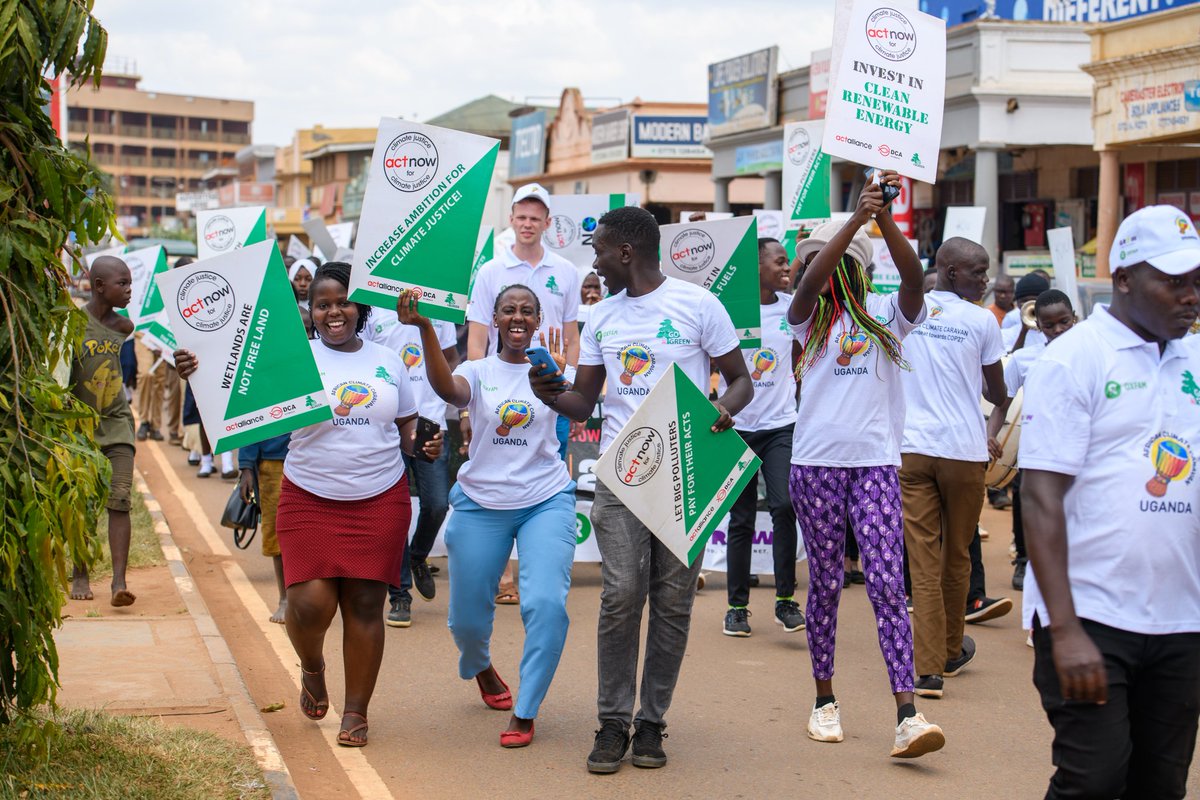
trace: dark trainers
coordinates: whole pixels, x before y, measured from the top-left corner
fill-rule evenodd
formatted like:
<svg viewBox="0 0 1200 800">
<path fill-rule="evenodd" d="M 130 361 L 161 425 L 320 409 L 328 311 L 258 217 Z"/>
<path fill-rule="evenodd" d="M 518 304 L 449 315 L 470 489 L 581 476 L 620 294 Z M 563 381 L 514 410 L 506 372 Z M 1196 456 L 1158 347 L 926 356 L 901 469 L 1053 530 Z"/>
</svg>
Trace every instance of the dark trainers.
<svg viewBox="0 0 1200 800">
<path fill-rule="evenodd" d="M 805 629 L 805 617 L 798 605 L 793 599 L 777 600 L 775 606 L 775 621 L 784 627 L 786 632 L 797 632 Z"/>
<path fill-rule="evenodd" d="M 662 740 L 668 736 L 662 729 L 666 726 L 647 722 L 642 722 L 636 726 L 632 742 L 632 763 L 636 766 L 642 768 L 660 768 L 666 764 L 667 758 L 662 746 Z"/>
<path fill-rule="evenodd" d="M 617 772 L 630 742 L 627 727 L 624 723 L 608 719 L 596 733 L 593 749 L 587 759 L 587 770 L 592 773 L 605 774 Z"/>
<path fill-rule="evenodd" d="M 424 561 L 411 564 L 411 570 L 414 587 L 422 598 L 427 601 L 431 601 L 435 598 L 436 592 L 436 588 L 432 574 L 428 565 Z"/>
<path fill-rule="evenodd" d="M 137 430 L 136 435 L 136 439 L 139 441 L 144 441 L 148 439 L 150 435 L 150 424 L 143 421 Z"/>
<path fill-rule="evenodd" d="M 992 598 L 985 597 L 969 602 L 965 614 L 965 621 L 969 624 L 976 624 L 1007 615 L 1011 610 L 1013 605 L 1011 598 Z"/>
<path fill-rule="evenodd" d="M 974 657 L 976 653 L 976 645 L 971 636 L 963 635 L 962 650 L 958 657 L 947 661 L 945 666 L 943 675 L 946 677 L 953 677 L 959 674 Z"/>
<path fill-rule="evenodd" d="M 1012 579 L 1012 589 L 1019 591 L 1023 591 L 1023 587 L 1028 559 L 1019 557 L 1012 562 L 1014 566 L 1014 571 Z"/>
<path fill-rule="evenodd" d="M 385 621 L 388 626 L 405 628 L 411 626 L 411 599 L 407 597 L 399 597 L 391 603 L 389 612 L 386 617 Z"/>
<path fill-rule="evenodd" d="M 748 623 L 748 617 L 750 613 L 747 608 L 730 608 L 725 615 L 723 633 L 728 636 L 741 637 L 747 637 L 751 636 L 751 628 Z"/>
<path fill-rule="evenodd" d="M 943 677 L 936 675 L 926 675 L 919 677 L 915 684 L 914 689 L 915 694 L 922 697 L 931 698 L 939 698 L 943 697 L 944 685 Z"/>
</svg>

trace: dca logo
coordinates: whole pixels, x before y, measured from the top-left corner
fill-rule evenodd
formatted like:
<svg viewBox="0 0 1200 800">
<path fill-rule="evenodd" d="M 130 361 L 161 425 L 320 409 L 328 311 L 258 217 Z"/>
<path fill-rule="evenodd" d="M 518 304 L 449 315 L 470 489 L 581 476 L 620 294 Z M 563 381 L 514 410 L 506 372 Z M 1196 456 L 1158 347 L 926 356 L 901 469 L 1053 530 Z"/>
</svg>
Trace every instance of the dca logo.
<svg viewBox="0 0 1200 800">
<path fill-rule="evenodd" d="M 231 218 L 221 213 L 210 218 L 205 225 L 203 234 L 206 245 L 211 249 L 217 251 L 223 251 L 228 249 L 233 245 L 235 240 L 236 228 Z"/>
<path fill-rule="evenodd" d="M 185 323 L 197 331 L 207 332 L 218 330 L 228 323 L 234 314 L 236 303 L 234 293 L 230 284 L 225 278 L 214 272 L 205 270 L 196 272 L 183 281 L 179 288 L 176 299 L 177 307 Z"/>
<path fill-rule="evenodd" d="M 701 229 L 697 228 L 690 228 L 683 231 L 675 237 L 670 246 L 670 259 L 675 267 L 686 273 L 696 273 L 705 269 L 713 262 L 715 255 L 715 244 L 711 236 Z"/>
<path fill-rule="evenodd" d="M 916 41 L 915 30 L 909 20 L 900 12 L 892 8 L 882 7 L 869 14 L 865 31 L 868 43 L 877 54 L 890 61 L 897 62 L 908 59 L 915 50 Z"/>
<path fill-rule="evenodd" d="M 428 137 L 418 132 L 412 131 L 396 136 L 384 151 L 383 168 L 389 183 L 402 192 L 415 192 L 427 186 L 436 176 L 439 158 L 436 147 Z"/>
<path fill-rule="evenodd" d="M 614 465 L 618 479 L 627 486 L 639 486 L 650 480 L 657 471 L 663 459 L 664 449 L 664 440 L 662 435 L 651 427 L 641 427 L 628 434 L 618 447 Z"/>
</svg>

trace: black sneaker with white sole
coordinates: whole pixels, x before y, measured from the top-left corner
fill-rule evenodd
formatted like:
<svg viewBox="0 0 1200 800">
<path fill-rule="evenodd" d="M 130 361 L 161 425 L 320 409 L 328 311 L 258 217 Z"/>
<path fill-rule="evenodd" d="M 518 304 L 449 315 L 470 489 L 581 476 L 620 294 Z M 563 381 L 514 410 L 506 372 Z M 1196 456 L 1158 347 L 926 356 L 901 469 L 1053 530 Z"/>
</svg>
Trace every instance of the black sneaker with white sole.
<svg viewBox="0 0 1200 800">
<path fill-rule="evenodd" d="M 919 677 L 915 683 L 914 690 L 915 694 L 922 697 L 931 698 L 942 698 L 944 690 L 944 684 L 943 677 L 938 675 L 925 675 Z"/>
<path fill-rule="evenodd" d="M 391 627 L 398 627 L 405 628 L 411 626 L 411 599 L 407 597 L 400 597 L 390 603 L 390 609 L 385 619 L 385 624 Z"/>
<path fill-rule="evenodd" d="M 946 662 L 943 675 L 945 677 L 953 677 L 959 674 L 974 657 L 977 649 L 974 641 L 971 636 L 963 635 L 962 650 L 959 656 Z"/>
<path fill-rule="evenodd" d="M 613 720 L 603 722 L 601 729 L 596 732 L 593 749 L 587 759 L 588 772 L 600 774 L 614 773 L 618 771 L 630 742 L 627 724 Z"/>
<path fill-rule="evenodd" d="M 436 586 L 428 564 L 423 561 L 417 562 L 411 564 L 411 571 L 414 587 L 422 598 L 427 601 L 431 601 L 435 598 L 436 592 Z"/>
<path fill-rule="evenodd" d="M 666 764 L 667 758 L 662 746 L 662 740 L 668 736 L 662 729 L 666 726 L 647 722 L 643 722 L 635 726 L 635 731 L 632 741 L 632 763 L 636 766 L 642 768 L 660 768 Z"/>
<path fill-rule="evenodd" d="M 984 597 L 969 602 L 965 614 L 965 621 L 969 624 L 976 624 L 1001 617 L 1007 615 L 1013 607 L 1013 601 L 1009 598 L 994 598 Z"/>
<path fill-rule="evenodd" d="M 777 600 L 775 604 L 775 623 L 782 625 L 787 632 L 803 631 L 805 627 L 805 617 L 797 602 L 790 600 Z"/>
<path fill-rule="evenodd" d="M 734 608 L 730 607 L 727 612 L 724 619 L 723 633 L 728 636 L 739 637 L 745 638 L 751 636 L 751 628 L 748 622 L 748 617 L 750 613 L 747 608 Z"/>
</svg>

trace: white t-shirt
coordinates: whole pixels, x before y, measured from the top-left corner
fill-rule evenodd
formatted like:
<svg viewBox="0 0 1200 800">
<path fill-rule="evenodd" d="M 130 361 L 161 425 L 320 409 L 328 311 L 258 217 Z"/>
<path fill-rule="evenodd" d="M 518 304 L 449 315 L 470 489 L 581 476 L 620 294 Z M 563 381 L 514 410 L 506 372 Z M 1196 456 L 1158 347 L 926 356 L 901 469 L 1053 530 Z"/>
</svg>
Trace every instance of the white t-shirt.
<svg viewBox="0 0 1200 800">
<path fill-rule="evenodd" d="M 401 324 L 394 314 L 382 313 L 371 317 L 361 334 L 363 339 L 375 342 L 398 354 L 406 368 L 412 392 L 420 415 L 438 423 L 446 431 L 446 402 L 435 393 L 427 380 L 423 346 L 420 329 L 416 326 Z M 444 350 L 456 346 L 455 327 L 450 323 L 438 320 L 432 320 L 440 348 Z"/>
<path fill-rule="evenodd" d="M 1010 399 L 1015 397 L 1018 391 L 1022 388 L 1031 366 L 1042 354 L 1046 350 L 1046 345 L 1026 346 L 1012 353 L 1005 364 L 1004 373 L 1007 395 Z"/>
<path fill-rule="evenodd" d="M 1006 351 L 1011 351 L 1017 340 L 1023 325 L 1020 316 L 1020 307 L 1015 307 L 1007 312 L 1001 325 L 1002 340 Z M 1037 329 L 1031 329 L 1027 334 L 1023 349 L 1034 347 L 1042 347 L 1047 343 L 1044 333 Z"/>
<path fill-rule="evenodd" d="M 360 350 L 351 353 L 333 350 L 319 339 L 312 341 L 312 350 L 334 413 L 333 419 L 293 431 L 283 472 L 289 480 L 310 493 L 330 500 L 357 500 L 376 496 L 395 485 L 404 474 L 399 432 L 394 420 L 417 413 L 417 408 L 400 357 L 389 349 L 373 342 L 363 341 Z"/>
<path fill-rule="evenodd" d="M 504 288 L 516 284 L 523 284 L 532 289 L 538 298 L 542 309 L 542 323 L 538 331 L 546 335 L 551 327 L 562 330 L 566 323 L 576 322 L 581 299 L 579 271 L 575 265 L 548 249 L 544 249 L 542 261 L 535 267 L 517 257 L 509 246 L 500 249 L 500 255 L 481 266 L 474 283 L 467 313 L 467 321 L 483 324 L 489 331 L 488 353 L 496 353 L 498 332 L 493 323 L 495 301 Z M 538 346 L 539 340 L 535 334 L 532 341 L 534 346 Z"/>
<path fill-rule="evenodd" d="M 605 366 L 608 377 L 600 452 L 604 451 L 661 377 L 675 362 L 701 391 L 708 395 L 711 357 L 719 357 L 739 348 L 739 340 L 729 316 L 715 296 L 699 286 L 667 276 L 659 287 L 646 295 L 630 297 L 623 291 L 593 306 L 590 318 L 581 336 L 580 365 Z"/>
<path fill-rule="evenodd" d="M 797 465 L 837 467 L 900 466 L 900 444 L 905 418 L 905 395 L 900 382 L 901 368 L 893 362 L 863 334 L 855 329 L 848 313 L 844 312 L 832 327 L 826 355 L 801 377 L 801 394 L 797 424 L 793 434 L 792 463 Z M 926 319 L 924 306 L 916 322 L 909 322 L 899 308 L 898 293 L 882 294 L 868 293 L 865 299 L 866 310 L 902 340 Z M 790 327 L 791 335 L 803 342 L 815 310 L 808 321 Z M 907 357 L 908 348 L 906 344 L 901 352 Z"/>
<path fill-rule="evenodd" d="M 1163 634 L 1200 631 L 1200 484 L 1196 471 L 1200 434 L 1200 343 L 1191 338 L 1169 342 L 1160 358 L 1157 343 L 1144 341 L 1100 305 L 1089 318 L 1055 340 L 1035 362 L 1026 381 L 1019 458 L 1020 467 L 1075 476 L 1074 482 L 1063 498 L 1068 544 L 1068 575 L 1077 616 L 1134 633 Z M 1042 625 L 1052 624 L 1031 568 L 1024 587 L 1024 619 L 1029 628 L 1035 611 Z"/>
<path fill-rule="evenodd" d="M 761 307 L 762 345 L 758 348 L 741 348 L 754 385 L 754 394 L 751 402 L 734 417 L 734 429 L 746 431 L 761 431 L 778 429 L 796 423 L 795 381 L 791 366 L 791 352 L 792 338 L 790 329 L 786 322 L 786 314 L 792 298 L 784 293 L 777 293 L 775 301 Z M 722 376 L 719 380 L 719 393 L 724 393 L 728 386 Z"/>
<path fill-rule="evenodd" d="M 980 407 L 983 383 L 982 366 L 998 363 L 1005 352 L 994 315 L 985 309 L 963 299 L 951 292 L 933 291 L 926 295 L 927 319 L 905 343 L 904 354 L 912 369 L 901 374 L 907 405 L 901 452 L 972 462 L 988 462 L 985 422 Z"/>
<path fill-rule="evenodd" d="M 469 498 L 484 508 L 499 509 L 526 508 L 542 502 L 565 489 L 571 479 L 565 463 L 559 456 L 559 443 L 556 433 L 557 414 L 534 396 L 528 380 L 529 365 L 504 363 L 496 354 L 460 364 L 453 374 L 463 377 L 470 384 L 471 397 L 468 405 L 473 425 L 473 433 L 469 449 L 469 459 L 458 472 L 458 483 Z"/>
</svg>

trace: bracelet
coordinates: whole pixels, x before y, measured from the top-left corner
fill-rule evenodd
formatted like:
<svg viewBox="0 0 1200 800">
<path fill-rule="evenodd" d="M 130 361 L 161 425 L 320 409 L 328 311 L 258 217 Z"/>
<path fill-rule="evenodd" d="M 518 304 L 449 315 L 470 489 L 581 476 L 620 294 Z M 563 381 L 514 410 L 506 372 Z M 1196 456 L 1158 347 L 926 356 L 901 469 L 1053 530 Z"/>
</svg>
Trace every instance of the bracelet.
<svg viewBox="0 0 1200 800">
<path fill-rule="evenodd" d="M 469 418 L 470 414 L 469 415 L 469 410 L 464 408 L 459 410 L 458 415 L 459 419 L 465 419 Z"/>
</svg>

